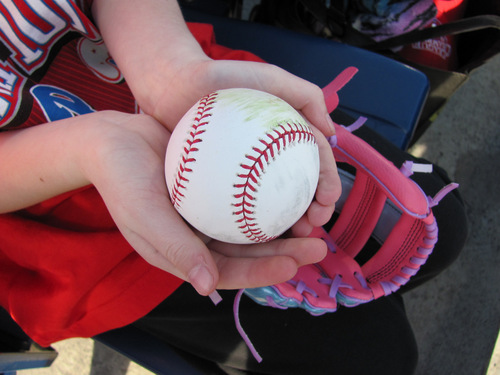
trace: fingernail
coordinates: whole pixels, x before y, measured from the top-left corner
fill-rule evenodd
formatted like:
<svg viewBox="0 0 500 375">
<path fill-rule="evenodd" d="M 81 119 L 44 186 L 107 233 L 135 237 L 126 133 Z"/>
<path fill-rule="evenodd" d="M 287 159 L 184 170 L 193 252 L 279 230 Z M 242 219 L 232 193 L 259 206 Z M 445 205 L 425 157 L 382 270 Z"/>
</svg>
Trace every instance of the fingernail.
<svg viewBox="0 0 500 375">
<path fill-rule="evenodd" d="M 197 291 L 200 295 L 208 295 L 212 291 L 213 287 L 214 279 L 205 265 L 201 264 L 191 270 L 188 276 L 189 281 Z"/>
</svg>

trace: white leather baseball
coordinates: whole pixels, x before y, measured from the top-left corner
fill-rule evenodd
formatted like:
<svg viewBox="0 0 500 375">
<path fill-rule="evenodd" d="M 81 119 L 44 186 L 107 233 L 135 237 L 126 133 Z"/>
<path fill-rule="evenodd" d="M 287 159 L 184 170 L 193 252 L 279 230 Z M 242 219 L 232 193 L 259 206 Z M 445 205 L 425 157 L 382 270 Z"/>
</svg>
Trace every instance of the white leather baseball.
<svg viewBox="0 0 500 375">
<path fill-rule="evenodd" d="M 172 203 L 184 219 L 201 232 L 217 240 L 233 243 L 252 243 L 268 241 L 281 235 L 294 224 L 307 210 L 315 194 L 319 176 L 319 155 L 316 140 L 310 127 L 300 114 L 283 100 L 267 93 L 249 89 L 228 89 L 217 91 L 200 99 L 185 115 L 176 126 L 167 147 L 165 168 L 166 180 Z"/>
</svg>

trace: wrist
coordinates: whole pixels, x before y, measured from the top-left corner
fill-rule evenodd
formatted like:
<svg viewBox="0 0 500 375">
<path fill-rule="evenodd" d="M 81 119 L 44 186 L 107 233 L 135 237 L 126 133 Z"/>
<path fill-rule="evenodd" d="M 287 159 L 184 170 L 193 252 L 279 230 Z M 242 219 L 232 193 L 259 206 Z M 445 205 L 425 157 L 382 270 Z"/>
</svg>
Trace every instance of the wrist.
<svg viewBox="0 0 500 375">
<path fill-rule="evenodd" d="M 180 11 L 177 1 L 171 0 L 147 0 L 141 1 L 141 6 L 134 0 L 94 0 L 93 9 L 93 14 L 107 48 L 123 74 L 133 94 L 142 110 L 150 114 L 155 112 L 155 107 L 159 97 L 165 97 L 164 93 L 168 91 L 177 95 L 179 91 L 173 91 L 169 88 L 175 85 L 179 74 L 183 72 L 183 67 L 192 65 L 196 61 L 208 59 L 201 47 L 189 30 Z"/>
<path fill-rule="evenodd" d="M 5 176 L 0 181 L 0 195 L 10 197 L 0 203 L 0 212 L 8 212 L 25 208 L 66 192 L 74 190 L 87 185 L 90 183 L 80 167 L 80 162 L 87 150 L 93 148 L 89 144 L 85 123 L 95 121 L 95 114 L 90 114 L 39 125 L 34 127 L 0 133 L 0 157 L 3 161 L 0 165 L 0 175 Z"/>
<path fill-rule="evenodd" d="M 85 121 L 80 124 L 81 128 L 79 129 L 80 145 L 76 154 L 75 165 L 77 166 L 79 175 L 82 180 L 88 184 L 98 185 L 102 179 L 106 179 L 107 170 L 107 164 L 112 157 L 113 150 L 119 147 L 127 148 L 127 136 L 130 134 L 126 125 L 132 117 L 141 115 L 134 115 L 112 110 L 106 110 L 87 115 Z"/>
<path fill-rule="evenodd" d="M 114 111 L 103 111 L 96 113 L 95 121 L 89 122 L 84 135 L 85 142 L 90 146 L 85 147 L 79 155 L 78 166 L 82 176 L 96 187 L 103 197 L 112 200 L 118 199 L 117 191 L 126 185 L 132 185 L 132 181 L 144 173 L 157 174 L 147 169 L 156 168 L 159 164 L 163 167 L 165 152 L 170 134 L 162 125 L 149 115 L 141 114 L 130 114 Z"/>
</svg>

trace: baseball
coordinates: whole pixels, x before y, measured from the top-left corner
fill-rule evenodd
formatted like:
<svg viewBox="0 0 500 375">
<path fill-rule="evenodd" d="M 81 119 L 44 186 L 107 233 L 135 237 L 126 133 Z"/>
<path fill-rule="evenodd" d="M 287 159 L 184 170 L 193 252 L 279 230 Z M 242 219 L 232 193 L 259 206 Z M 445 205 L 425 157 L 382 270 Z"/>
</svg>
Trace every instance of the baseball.
<svg viewBox="0 0 500 375">
<path fill-rule="evenodd" d="M 285 232 L 305 213 L 315 194 L 319 176 L 319 156 L 317 143 L 311 128 L 301 115 L 283 100 L 267 93 L 249 89 L 226 89 L 217 91 L 202 98 L 183 116 L 172 134 L 166 151 L 165 174 L 168 189 L 172 203 L 183 218 L 196 229 L 212 238 L 229 243 L 257 243 L 272 240 Z"/>
</svg>

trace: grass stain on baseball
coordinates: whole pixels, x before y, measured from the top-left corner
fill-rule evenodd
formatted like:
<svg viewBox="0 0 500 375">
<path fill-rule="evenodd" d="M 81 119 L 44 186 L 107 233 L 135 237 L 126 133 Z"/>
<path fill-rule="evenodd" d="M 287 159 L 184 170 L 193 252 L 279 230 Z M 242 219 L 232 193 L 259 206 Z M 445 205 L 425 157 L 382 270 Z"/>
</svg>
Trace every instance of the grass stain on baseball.
<svg viewBox="0 0 500 375">
<path fill-rule="evenodd" d="M 293 123 L 306 123 L 302 116 L 292 107 L 285 101 L 279 98 L 266 93 L 250 89 L 246 90 L 250 95 L 241 95 L 241 89 L 232 90 L 230 89 L 222 93 L 223 100 L 230 106 L 238 109 L 249 115 L 244 118 L 245 122 L 262 119 L 259 123 L 270 131 L 280 124 Z"/>
</svg>

